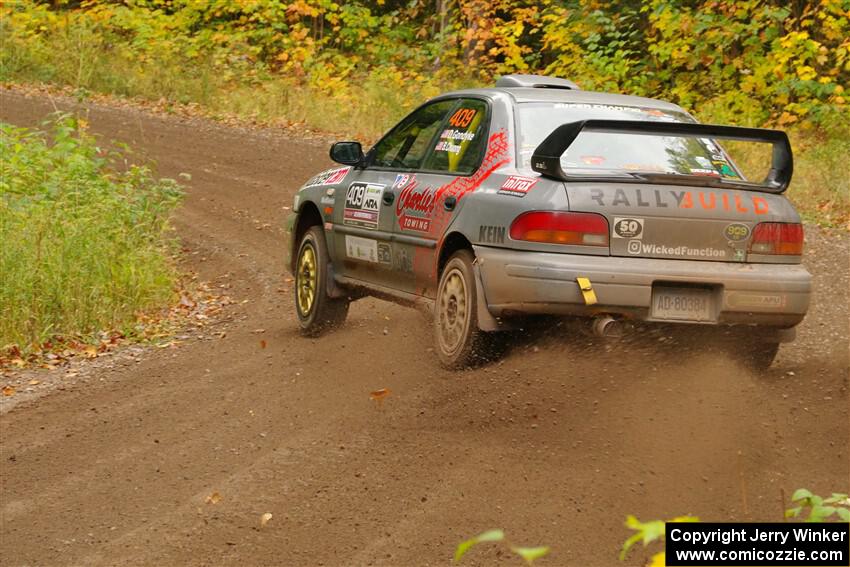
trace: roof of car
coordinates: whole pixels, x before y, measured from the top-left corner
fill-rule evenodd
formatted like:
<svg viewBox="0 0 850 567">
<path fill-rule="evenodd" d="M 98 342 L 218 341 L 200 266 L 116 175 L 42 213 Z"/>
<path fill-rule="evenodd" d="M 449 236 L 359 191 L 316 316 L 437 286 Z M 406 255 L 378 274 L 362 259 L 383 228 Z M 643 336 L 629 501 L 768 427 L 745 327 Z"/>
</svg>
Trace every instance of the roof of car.
<svg viewBox="0 0 850 567">
<path fill-rule="evenodd" d="M 563 103 L 576 103 L 641 107 L 662 110 L 683 112 L 683 108 L 669 102 L 644 97 L 562 88 L 503 87 L 499 88 L 486 88 L 465 90 L 445 94 L 456 95 L 461 94 L 466 95 L 475 94 L 479 95 L 490 96 L 494 93 L 505 93 L 511 96 L 517 103 L 540 102 Z"/>
</svg>

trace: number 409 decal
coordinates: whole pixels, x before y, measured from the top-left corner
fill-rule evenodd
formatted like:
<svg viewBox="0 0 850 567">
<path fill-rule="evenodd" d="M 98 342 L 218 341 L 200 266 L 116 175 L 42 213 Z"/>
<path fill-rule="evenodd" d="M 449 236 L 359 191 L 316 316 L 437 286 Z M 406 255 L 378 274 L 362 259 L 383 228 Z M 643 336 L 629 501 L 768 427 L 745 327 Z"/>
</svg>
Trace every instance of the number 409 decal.
<svg viewBox="0 0 850 567">
<path fill-rule="evenodd" d="M 453 114 L 449 120 L 449 124 L 454 127 L 461 128 L 467 128 L 471 123 L 477 113 L 476 109 L 464 108 L 460 108 Z"/>
</svg>

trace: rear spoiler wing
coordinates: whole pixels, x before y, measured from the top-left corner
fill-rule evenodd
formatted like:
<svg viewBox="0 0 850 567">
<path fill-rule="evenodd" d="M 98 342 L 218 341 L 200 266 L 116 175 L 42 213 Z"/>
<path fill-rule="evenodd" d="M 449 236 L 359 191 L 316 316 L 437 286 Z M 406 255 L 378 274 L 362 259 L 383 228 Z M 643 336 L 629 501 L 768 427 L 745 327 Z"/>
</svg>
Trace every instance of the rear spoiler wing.
<svg viewBox="0 0 850 567">
<path fill-rule="evenodd" d="M 599 177 L 566 173 L 561 166 L 560 158 L 582 132 L 627 133 L 647 135 L 710 138 L 767 143 L 773 146 L 771 168 L 766 178 L 759 184 L 741 181 L 735 182 L 722 181 L 723 186 L 738 186 L 751 189 L 756 188 L 779 194 L 786 190 L 791 180 L 793 169 L 792 151 L 789 140 L 785 132 L 774 130 L 690 123 L 592 119 L 563 124 L 556 128 L 534 151 L 531 161 L 532 169 L 545 176 L 564 181 L 582 181 L 603 180 Z M 657 178 L 669 176 L 652 175 L 654 182 Z M 604 176 L 604 181 L 611 181 L 612 177 Z M 675 175 L 670 178 L 689 177 Z"/>
</svg>

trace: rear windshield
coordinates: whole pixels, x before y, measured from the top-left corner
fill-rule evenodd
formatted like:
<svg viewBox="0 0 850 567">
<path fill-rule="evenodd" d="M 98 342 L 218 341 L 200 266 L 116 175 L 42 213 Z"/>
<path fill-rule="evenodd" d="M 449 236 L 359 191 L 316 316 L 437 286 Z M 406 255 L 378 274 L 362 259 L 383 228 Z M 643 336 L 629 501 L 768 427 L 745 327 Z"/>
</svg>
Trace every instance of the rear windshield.
<svg viewBox="0 0 850 567">
<path fill-rule="evenodd" d="M 632 172 L 697 175 L 743 180 L 742 174 L 723 149 L 711 139 L 677 136 L 666 136 L 626 133 L 582 132 L 561 157 L 562 168 L 573 173 L 590 175 L 602 173 Z M 533 151 L 556 127 L 566 123 L 595 119 L 675 122 L 695 122 L 688 114 L 640 107 L 576 103 L 523 103 L 519 105 L 520 163 L 529 168 Z"/>
</svg>

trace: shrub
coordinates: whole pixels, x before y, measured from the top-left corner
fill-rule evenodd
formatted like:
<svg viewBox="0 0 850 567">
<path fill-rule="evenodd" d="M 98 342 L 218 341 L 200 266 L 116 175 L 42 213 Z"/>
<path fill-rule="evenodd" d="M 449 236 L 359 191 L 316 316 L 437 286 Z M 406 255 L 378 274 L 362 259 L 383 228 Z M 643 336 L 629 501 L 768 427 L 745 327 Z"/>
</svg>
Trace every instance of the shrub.
<svg viewBox="0 0 850 567">
<path fill-rule="evenodd" d="M 165 304 L 172 298 L 176 273 L 170 258 L 169 215 L 182 195 L 175 181 L 154 178 L 148 167 L 128 164 L 125 153 L 106 153 L 85 130 L 85 122 L 64 114 L 48 124 L 49 132 L 19 128 L 0 122 L 0 240 L 3 244 L 0 267 L 0 345 L 18 344 L 26 353 L 56 335 L 85 337 L 101 330 L 120 330 L 130 335 L 137 313 Z"/>
</svg>

